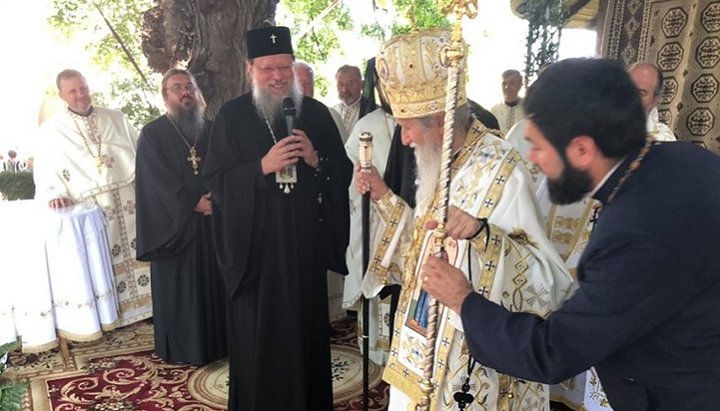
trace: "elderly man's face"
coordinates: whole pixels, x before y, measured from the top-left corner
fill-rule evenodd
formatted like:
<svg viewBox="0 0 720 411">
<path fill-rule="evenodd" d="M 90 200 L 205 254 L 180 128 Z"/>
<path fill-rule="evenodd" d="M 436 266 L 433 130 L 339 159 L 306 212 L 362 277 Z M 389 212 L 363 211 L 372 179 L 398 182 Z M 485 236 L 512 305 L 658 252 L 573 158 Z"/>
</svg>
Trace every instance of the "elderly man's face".
<svg viewBox="0 0 720 411">
<path fill-rule="evenodd" d="M 652 69 L 645 67 L 640 67 L 631 71 L 629 74 L 640 95 L 643 108 L 647 114 L 657 105 L 658 96 L 654 93 L 657 86 L 657 74 Z"/>
<path fill-rule="evenodd" d="M 504 97 L 505 102 L 511 103 L 517 100 L 519 97 L 518 95 L 522 85 L 522 80 L 520 76 L 512 74 L 502 79 L 502 89 Z"/>
<path fill-rule="evenodd" d="M 357 74 L 357 73 L 351 70 L 347 70 L 340 73 L 336 76 L 338 95 L 340 99 L 344 104 L 349 105 L 355 102 L 360 98 L 362 89 L 362 79 Z"/>
<path fill-rule="evenodd" d="M 61 79 L 59 85 L 59 95 L 65 102 L 72 111 L 81 114 L 87 114 L 91 109 L 92 101 L 88 85 L 83 76 L 74 76 L 73 77 Z"/>
<path fill-rule="evenodd" d="M 278 54 L 274 55 L 264 56 L 255 58 L 249 68 L 249 73 L 255 87 L 260 87 L 275 96 L 286 96 L 290 94 L 294 84 L 293 59 L 290 54 Z"/>
<path fill-rule="evenodd" d="M 401 140 L 403 145 L 415 148 L 418 146 L 425 145 L 439 146 L 442 144 L 443 130 L 437 121 L 432 121 L 431 124 L 424 124 L 420 119 L 396 119 L 397 124 L 401 127 Z"/>
<path fill-rule="evenodd" d="M 308 97 L 314 97 L 314 77 L 312 71 L 308 67 L 300 65 L 295 65 L 295 78 L 299 88 L 304 95 Z"/>
</svg>

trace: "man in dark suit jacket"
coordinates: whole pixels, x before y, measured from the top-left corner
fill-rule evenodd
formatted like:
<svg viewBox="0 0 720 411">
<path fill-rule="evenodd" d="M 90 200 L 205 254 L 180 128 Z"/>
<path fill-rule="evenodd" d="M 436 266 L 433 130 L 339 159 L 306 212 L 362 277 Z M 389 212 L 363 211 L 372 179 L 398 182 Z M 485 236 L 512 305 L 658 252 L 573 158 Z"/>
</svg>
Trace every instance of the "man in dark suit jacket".
<svg viewBox="0 0 720 411">
<path fill-rule="evenodd" d="M 512 313 L 487 300 L 469 286 L 462 274 L 437 258 L 430 258 L 423 268 L 426 290 L 461 316 L 471 354 L 478 362 L 504 373 L 530 380 L 557 383 L 595 365 L 611 406 L 617 411 L 670 410 L 718 410 L 717 389 L 720 384 L 720 266 L 718 233 L 720 229 L 720 157 L 691 143 L 645 143 L 645 119 L 638 92 L 621 65 L 611 60 L 571 59 L 550 65 L 529 90 L 525 104 L 529 120 L 525 133 L 531 145 L 530 158 L 548 177 L 551 200 L 569 204 L 589 193 L 604 205 L 578 267 L 579 287 L 561 309 L 545 319 L 526 313 Z"/>
</svg>

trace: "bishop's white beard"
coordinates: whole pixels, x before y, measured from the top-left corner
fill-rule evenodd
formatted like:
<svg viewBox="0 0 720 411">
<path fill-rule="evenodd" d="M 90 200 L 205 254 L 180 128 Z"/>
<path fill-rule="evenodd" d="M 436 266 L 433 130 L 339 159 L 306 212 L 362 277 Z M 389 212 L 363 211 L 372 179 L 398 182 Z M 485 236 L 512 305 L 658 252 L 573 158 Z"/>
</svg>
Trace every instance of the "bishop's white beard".
<svg viewBox="0 0 720 411">
<path fill-rule="evenodd" d="M 428 138 L 423 143 L 411 145 L 414 149 L 417 167 L 416 192 L 415 198 L 416 198 L 415 216 L 420 217 L 424 215 L 432 204 L 438 187 L 439 176 L 441 167 L 441 146 L 434 144 L 432 140 Z"/>
<path fill-rule="evenodd" d="M 290 90 L 287 95 L 277 96 L 270 93 L 267 87 L 259 87 L 253 78 L 252 91 L 253 101 L 259 114 L 265 117 L 271 125 L 284 118 L 282 103 L 286 97 L 291 97 L 294 102 L 296 110 L 296 117 L 300 116 L 301 111 L 303 94 L 297 86 L 296 82 L 292 79 Z"/>
</svg>

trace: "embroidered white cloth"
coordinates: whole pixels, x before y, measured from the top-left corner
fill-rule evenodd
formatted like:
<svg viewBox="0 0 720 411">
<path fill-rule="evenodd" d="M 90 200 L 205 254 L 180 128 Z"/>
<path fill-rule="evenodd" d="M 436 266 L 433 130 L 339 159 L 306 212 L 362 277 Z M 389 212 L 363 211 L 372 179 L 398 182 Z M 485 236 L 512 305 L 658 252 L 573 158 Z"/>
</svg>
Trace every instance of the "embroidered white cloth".
<svg viewBox="0 0 720 411">
<path fill-rule="evenodd" d="M 114 276 L 120 309 L 119 325 L 126 325 L 150 317 L 152 313 L 152 306 L 149 263 L 139 262 L 135 259 L 136 228 L 134 180 L 137 145 L 137 132 L 122 112 L 98 107 L 94 107 L 92 114 L 84 117 L 65 110 L 43 123 L 35 144 L 34 176 L 36 187 L 35 197 L 45 204 L 52 198 L 67 197 L 76 202 L 84 202 L 96 205 L 103 213 L 107 221 L 107 234 L 111 253 Z"/>
<path fill-rule="evenodd" d="M 449 241 L 446 248 L 450 261 L 468 275 L 468 252 L 472 271 L 473 288 L 487 298 L 514 311 L 532 312 L 545 317 L 559 306 L 570 290 L 572 280 L 560 258 L 546 237 L 534 196 L 535 184 L 521 157 L 509 143 L 489 134 L 479 122 L 475 121 L 453 166 L 457 168 L 453 175 L 450 190 L 450 202 L 469 213 L 490 220 L 489 244 L 482 238 L 471 241 Z M 412 210 L 398 197 L 391 193 L 375 204 L 382 221 L 379 228 L 383 233 L 375 237 L 374 250 L 368 274 L 363 282 L 364 295 L 374 296 L 384 284 L 401 283 L 403 288 L 395 320 L 394 336 L 383 378 L 391 384 L 390 410 L 405 410 L 420 402 L 423 395 L 420 385 L 423 372 L 426 321 L 420 280 L 417 271 L 430 250 L 431 234 L 423 228 L 433 212 L 412 222 Z M 449 410 L 458 408 L 452 396 L 465 381 L 468 353 L 461 321 L 458 315 L 440 306 L 433 378 L 438 386 L 431 397 L 431 410 Z M 478 363 L 473 370 L 470 382 L 475 399 L 467 410 L 541 410 L 549 408 L 547 385 L 512 378 Z"/>
<path fill-rule="evenodd" d="M 491 112 L 496 118 L 500 127 L 500 131 L 505 135 L 507 134 L 514 124 L 523 119 L 526 116 L 522 107 L 523 102 L 521 98 L 516 105 L 512 106 L 507 105 L 504 101 L 493 106 L 490 110 Z"/>
<path fill-rule="evenodd" d="M 56 347 L 58 335 L 77 341 L 88 341 L 100 338 L 102 331 L 114 328 L 118 325 L 118 301 L 115 294 L 110 252 L 105 231 L 105 220 L 101 211 L 96 206 L 81 204 L 57 211 L 50 210 L 44 203 L 29 200 L 0 203 L 0 225 L 9 235 L 0 236 L 0 249 L 2 253 L 2 269 L 0 273 L 3 295 L 0 301 L 0 344 L 11 342 L 20 336 L 23 352 L 38 352 Z"/>
</svg>

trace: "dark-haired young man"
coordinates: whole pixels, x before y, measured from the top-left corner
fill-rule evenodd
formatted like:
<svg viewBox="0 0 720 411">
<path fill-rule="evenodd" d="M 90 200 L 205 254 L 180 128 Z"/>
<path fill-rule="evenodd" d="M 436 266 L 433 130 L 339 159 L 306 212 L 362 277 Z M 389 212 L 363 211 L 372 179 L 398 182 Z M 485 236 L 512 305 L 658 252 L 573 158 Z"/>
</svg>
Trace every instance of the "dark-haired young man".
<svg viewBox="0 0 720 411">
<path fill-rule="evenodd" d="M 717 410 L 716 388 L 720 383 L 720 269 L 715 235 L 720 229 L 720 194 L 710 188 L 720 186 L 720 158 L 689 143 L 659 144 L 646 143 L 645 119 L 637 89 L 622 66 L 611 60 L 571 59 L 551 65 L 530 88 L 525 102 L 529 120 L 525 134 L 531 145 L 529 157 L 548 177 L 551 199 L 558 203 L 571 203 L 589 194 L 604 205 L 578 267 L 579 287 L 573 297 L 547 319 L 526 313 L 512 313 L 473 292 L 460 272 L 434 257 L 423 267 L 424 287 L 441 302 L 461 315 L 471 353 L 479 362 L 520 378 L 556 383 L 595 365 L 612 408 L 619 410 Z"/>
</svg>

